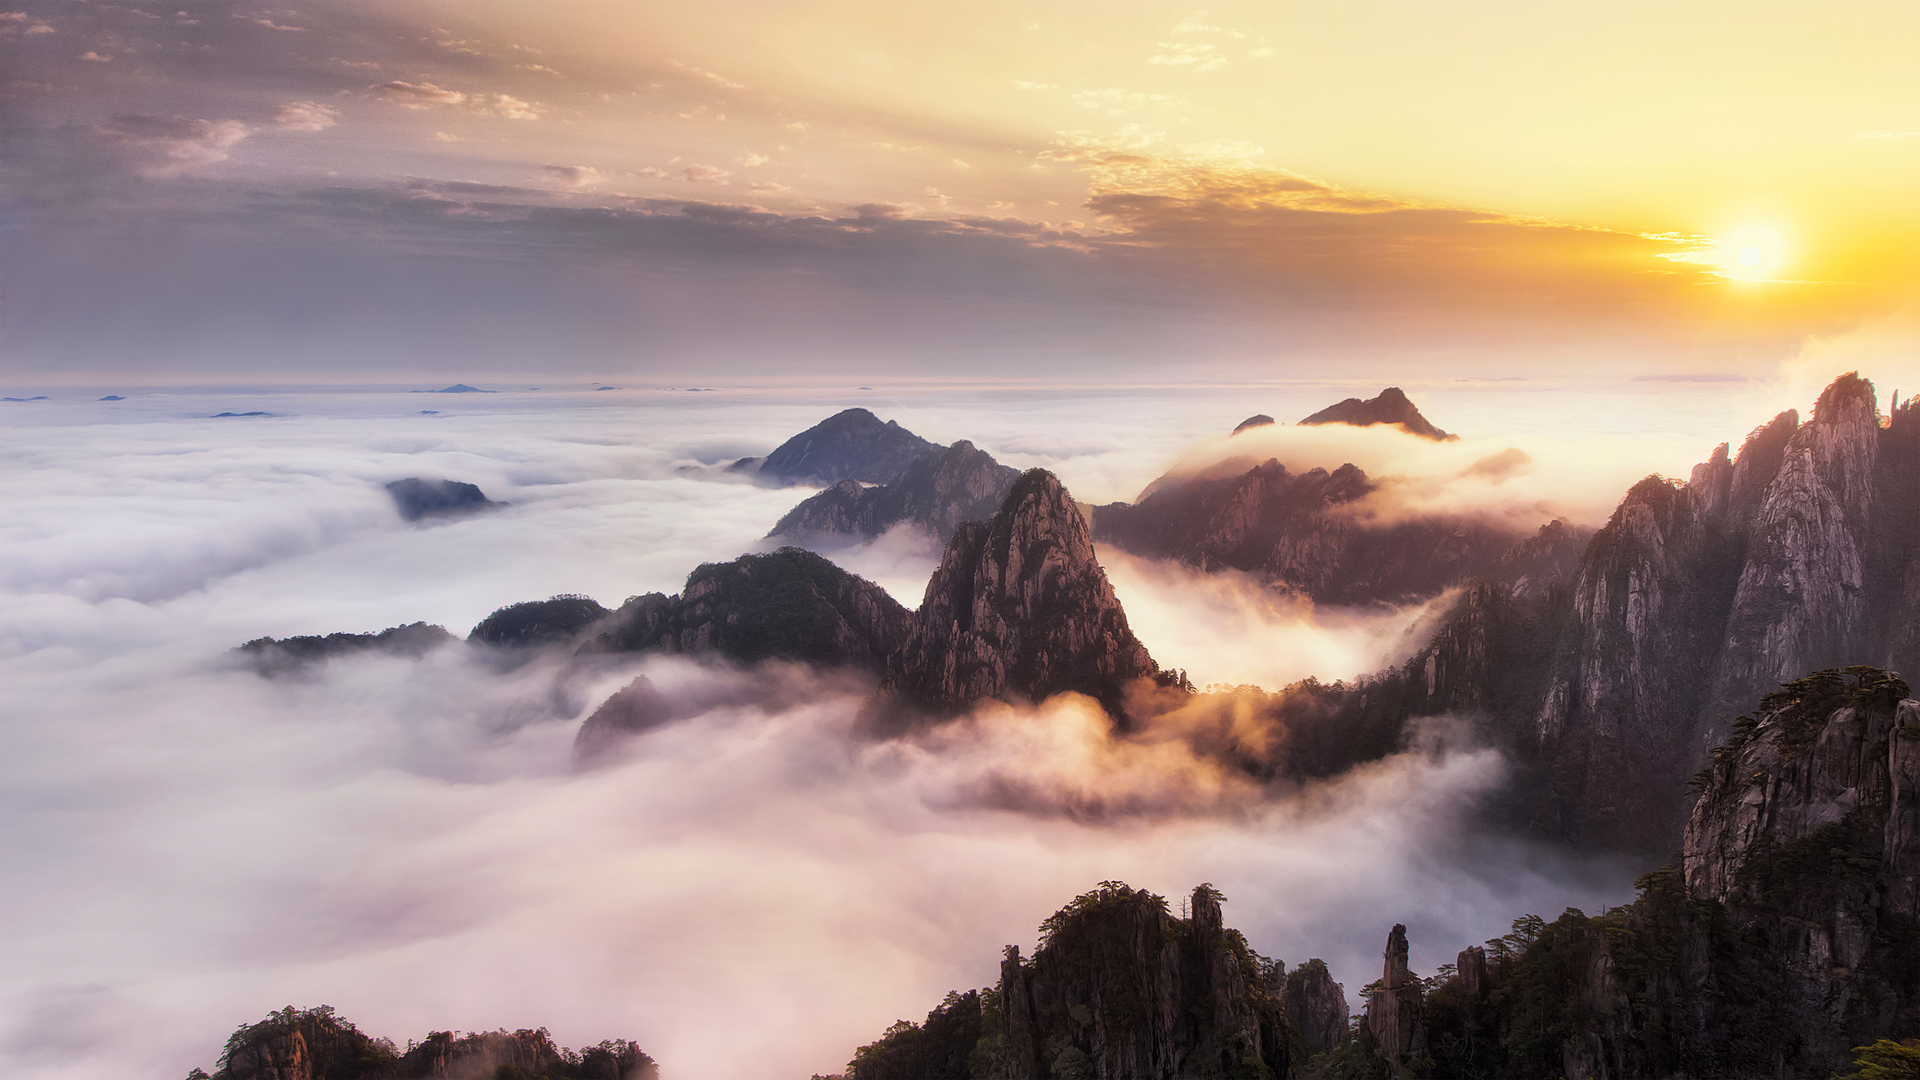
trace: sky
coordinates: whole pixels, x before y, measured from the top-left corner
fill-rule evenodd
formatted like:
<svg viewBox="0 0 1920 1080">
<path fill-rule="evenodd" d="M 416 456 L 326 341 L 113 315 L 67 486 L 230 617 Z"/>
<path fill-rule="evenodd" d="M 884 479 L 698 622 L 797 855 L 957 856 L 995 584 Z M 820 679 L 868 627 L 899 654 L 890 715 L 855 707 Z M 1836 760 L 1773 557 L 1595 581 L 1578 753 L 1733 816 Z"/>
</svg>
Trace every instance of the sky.
<svg viewBox="0 0 1920 1080">
<path fill-rule="evenodd" d="M 1919 77 L 1905 55 L 1920 15 L 1904 5 L 1759 4 L 911 5 L 867 3 L 0 5 L 0 224 L 7 242 L 0 361 L 17 383 L 52 385 L 558 379 L 813 381 L 1239 383 L 1363 370 L 1373 377 L 1776 377 L 1809 343 L 1870 331 L 1908 350 L 1920 224 L 1910 193 L 1920 161 Z"/>
</svg>

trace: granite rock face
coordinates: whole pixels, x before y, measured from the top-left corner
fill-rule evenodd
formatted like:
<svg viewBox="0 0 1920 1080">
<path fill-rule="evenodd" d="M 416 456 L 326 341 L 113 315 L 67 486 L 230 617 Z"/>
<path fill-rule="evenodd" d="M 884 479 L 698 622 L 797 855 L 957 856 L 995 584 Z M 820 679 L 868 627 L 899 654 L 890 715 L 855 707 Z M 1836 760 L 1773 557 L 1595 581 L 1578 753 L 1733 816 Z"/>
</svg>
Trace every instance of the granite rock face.
<svg viewBox="0 0 1920 1080">
<path fill-rule="evenodd" d="M 392 497 L 399 513 L 406 521 L 441 520 L 505 506 L 506 504 L 488 500 L 479 487 L 470 483 L 441 479 L 426 479 L 411 477 L 387 483 L 386 489 Z"/>
<path fill-rule="evenodd" d="M 1286 973 L 1283 995 L 1286 1015 L 1299 1036 L 1305 1053 L 1310 1056 L 1330 1051 L 1347 1035 L 1349 1024 L 1349 1009 L 1344 987 L 1333 979 L 1324 961 L 1314 958 Z"/>
<path fill-rule="evenodd" d="M 943 541 L 950 540 L 961 522 L 988 519 L 997 511 L 1020 472 L 999 463 L 964 439 L 943 450 L 915 459 L 894 482 L 870 487 L 849 479 L 805 500 L 780 519 L 768 536 L 792 536 L 810 533 L 845 534 L 875 537 L 897 524 L 910 521 L 925 525 Z"/>
<path fill-rule="evenodd" d="M 881 421 L 865 408 L 850 408 L 791 438 L 761 460 L 755 472 L 761 477 L 787 484 L 835 485 L 847 479 L 876 484 L 891 484 L 915 461 L 942 448 L 907 431 L 895 421 Z"/>
<path fill-rule="evenodd" d="M 1276 421 L 1272 416 L 1264 414 L 1256 414 L 1240 422 L 1229 435 L 1237 435 L 1248 429 L 1273 425 Z"/>
<path fill-rule="evenodd" d="M 1439 441 L 1456 440 L 1458 436 L 1448 434 L 1429 423 L 1400 388 L 1388 387 L 1372 399 L 1349 398 L 1303 419 L 1298 423 L 1305 425 L 1341 423 L 1357 426 L 1384 424 L 1396 425 L 1411 434 Z"/>
<path fill-rule="evenodd" d="M 1067 690 L 1088 694 L 1117 715 L 1126 683 L 1159 674 L 1157 666 L 1134 635 L 1096 557 L 1087 523 L 1066 490 L 1051 473 L 1035 469 L 1022 475 L 991 522 L 967 522 L 958 528 L 929 584 L 904 645 L 889 658 L 881 692 L 884 705 L 947 715 L 985 699 L 1039 700 Z"/>
<path fill-rule="evenodd" d="M 1920 620 L 1919 595 L 1907 589 L 1916 542 L 1915 492 L 1920 489 L 1920 411 L 1904 405 L 1880 425 L 1872 384 L 1849 373 L 1828 386 L 1805 425 L 1790 411 L 1752 433 L 1735 460 L 1721 447 L 1681 485 L 1652 478 L 1636 486 L 1588 548 L 1573 599 L 1573 621 L 1535 721 L 1540 750 L 1578 806 L 1579 830 L 1603 840 L 1654 848 L 1673 842 L 1685 803 L 1679 783 L 1727 733 L 1742 705 L 1801 671 L 1861 663 L 1916 671 L 1920 656 L 1906 630 Z"/>
</svg>

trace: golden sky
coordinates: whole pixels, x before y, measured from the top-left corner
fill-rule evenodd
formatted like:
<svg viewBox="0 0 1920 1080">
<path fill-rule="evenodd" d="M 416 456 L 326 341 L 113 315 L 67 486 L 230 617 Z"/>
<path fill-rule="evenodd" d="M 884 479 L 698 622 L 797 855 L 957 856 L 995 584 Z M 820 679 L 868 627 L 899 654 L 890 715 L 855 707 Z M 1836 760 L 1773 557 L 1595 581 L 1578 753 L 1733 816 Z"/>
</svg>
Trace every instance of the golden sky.
<svg viewBox="0 0 1920 1080">
<path fill-rule="evenodd" d="M 498 288 L 601 357 L 632 332 L 600 308 L 646 311 L 649 326 L 694 308 L 758 330 L 728 354 L 763 353 L 771 339 L 896 354 L 954 333 L 988 352 L 1064 357 L 1119 347 L 1185 351 L 1225 375 L 1248 363 L 1308 363 L 1355 349 L 1374 359 L 1474 355 L 1503 370 L 1549 354 L 1585 366 L 1713 372 L 1771 370 L 1816 336 L 1899 315 L 1920 276 L 1920 64 L 1920 9 L 1909 5 L 1352 3 L 1211 5 L 799 3 L 573 4 L 0 5 L 0 46 L 20 74 L 6 88 L 12 214 L 56 263 L 156 317 L 128 265 L 195 273 L 245 311 L 296 306 L 301 295 L 365 306 L 333 259 L 369 258 L 369 248 L 434 264 L 406 307 L 368 315 L 409 358 L 434 353 L 433 318 L 470 343 L 463 297 Z M 32 365 L 77 333 L 94 355 L 123 347 L 47 316 L 5 344 Z M 475 283 L 474 258 L 536 278 Z M 691 324 L 667 334 L 676 350 L 707 339 Z M 53 276 L 12 290 L 72 291 Z M 155 240 L 156 214 L 187 238 Z M 229 341 L 264 332 L 243 316 Z M 861 320 L 877 327 L 868 340 L 842 332 Z M 138 210 L 140 229 L 108 220 Z M 965 328 L 1000 326 L 991 342 Z"/>
</svg>

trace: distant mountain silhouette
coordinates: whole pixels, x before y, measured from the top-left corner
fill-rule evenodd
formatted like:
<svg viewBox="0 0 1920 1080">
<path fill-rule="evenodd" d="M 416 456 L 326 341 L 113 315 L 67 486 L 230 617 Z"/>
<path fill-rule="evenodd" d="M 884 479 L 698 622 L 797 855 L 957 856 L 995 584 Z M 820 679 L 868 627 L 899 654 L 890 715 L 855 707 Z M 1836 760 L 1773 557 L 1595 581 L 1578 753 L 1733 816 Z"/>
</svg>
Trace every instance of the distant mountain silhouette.
<svg viewBox="0 0 1920 1080">
<path fill-rule="evenodd" d="M 414 390 L 413 393 L 497 393 L 498 391 L 480 389 L 463 383 L 457 383 L 448 387 L 437 390 Z"/>
<path fill-rule="evenodd" d="M 1439 429 L 1426 420 L 1399 387 L 1388 387 L 1374 398 L 1363 401 L 1357 398 L 1349 398 L 1300 420 L 1301 425 L 1347 424 L 1357 426 L 1384 424 L 1395 425 L 1410 433 L 1438 441 L 1450 441 L 1458 438 Z"/>
</svg>

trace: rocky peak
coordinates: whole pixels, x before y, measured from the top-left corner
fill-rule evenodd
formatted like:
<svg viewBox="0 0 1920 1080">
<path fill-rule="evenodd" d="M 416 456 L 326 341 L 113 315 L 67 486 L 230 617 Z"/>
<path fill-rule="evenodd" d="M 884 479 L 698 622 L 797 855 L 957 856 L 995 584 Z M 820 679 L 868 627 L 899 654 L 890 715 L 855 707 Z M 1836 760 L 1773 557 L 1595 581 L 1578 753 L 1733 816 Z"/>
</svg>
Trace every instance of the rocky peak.
<svg viewBox="0 0 1920 1080">
<path fill-rule="evenodd" d="M 1039 700 L 1066 690 L 1089 694 L 1117 715 L 1123 688 L 1129 680 L 1156 675 L 1158 668 L 1134 635 L 1095 555 L 1088 524 L 1066 489 L 1050 472 L 1034 469 L 1020 476 L 991 522 L 967 522 L 958 528 L 930 582 L 904 647 L 890 659 L 882 700 L 942 715 L 989 698 Z"/>
<path fill-rule="evenodd" d="M 765 457 L 758 467 L 759 475 L 787 483 L 833 485 L 849 479 L 878 484 L 893 483 L 916 459 L 941 449 L 890 420 L 884 422 L 865 408 L 849 408 L 792 437 Z"/>
<path fill-rule="evenodd" d="M 1237 435 L 1248 429 L 1273 425 L 1276 421 L 1273 417 L 1265 414 L 1256 414 L 1240 422 L 1229 435 Z"/>
<path fill-rule="evenodd" d="M 876 536 L 902 521 L 919 522 L 947 541 L 963 521 L 988 519 L 1000 506 L 1020 472 L 1000 463 L 964 439 L 945 449 L 914 460 L 893 483 L 870 487 L 849 479 L 802 502 L 779 521 L 768 536 L 826 533 Z"/>
<path fill-rule="evenodd" d="M 1349 398 L 1309 416 L 1298 422 L 1303 425 L 1314 425 L 1340 423 L 1358 426 L 1389 424 L 1398 426 L 1409 433 L 1437 441 L 1451 441 L 1459 438 L 1431 425 L 1399 387 L 1388 387 L 1372 399 Z"/>
</svg>

